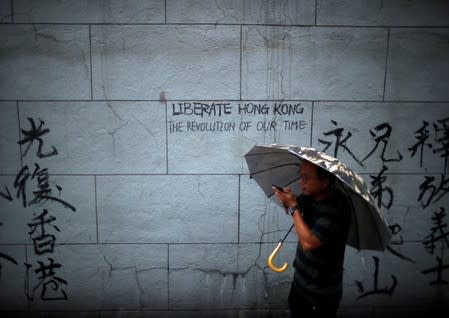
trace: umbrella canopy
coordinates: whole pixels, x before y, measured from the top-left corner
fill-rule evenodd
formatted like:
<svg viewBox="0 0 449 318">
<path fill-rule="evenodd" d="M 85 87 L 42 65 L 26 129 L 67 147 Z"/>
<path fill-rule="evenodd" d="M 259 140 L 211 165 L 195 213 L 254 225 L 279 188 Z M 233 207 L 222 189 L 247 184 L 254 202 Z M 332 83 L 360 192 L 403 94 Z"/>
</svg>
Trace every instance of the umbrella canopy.
<svg viewBox="0 0 449 318">
<path fill-rule="evenodd" d="M 336 176 L 335 186 L 345 195 L 351 208 L 351 224 L 347 244 L 359 250 L 384 250 L 391 239 L 391 234 L 384 216 L 377 206 L 374 199 L 370 193 L 367 185 L 361 176 L 354 172 L 336 158 L 312 148 L 287 145 L 273 144 L 269 145 L 255 145 L 245 156 L 251 178 L 255 180 L 269 198 L 274 194 L 272 188 L 273 184 L 284 187 L 289 186 L 300 179 L 300 165 L 305 160 L 323 168 Z"/>
</svg>

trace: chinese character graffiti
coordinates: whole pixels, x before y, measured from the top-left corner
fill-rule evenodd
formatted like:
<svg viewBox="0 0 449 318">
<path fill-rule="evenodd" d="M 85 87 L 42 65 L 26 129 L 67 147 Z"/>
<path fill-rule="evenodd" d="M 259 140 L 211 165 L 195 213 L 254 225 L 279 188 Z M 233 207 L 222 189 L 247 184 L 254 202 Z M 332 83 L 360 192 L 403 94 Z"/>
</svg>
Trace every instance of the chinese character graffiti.
<svg viewBox="0 0 449 318">
<path fill-rule="evenodd" d="M 436 243 L 439 242 L 443 243 L 449 249 L 449 232 L 448 225 L 444 219 L 446 216 L 445 210 L 442 206 L 439 211 L 434 212 L 434 216 L 432 218 L 434 225 L 431 229 L 431 233 L 424 238 L 423 244 L 429 253 L 434 254 L 435 249 L 436 247 Z"/>
<path fill-rule="evenodd" d="M 435 124 L 434 122 L 435 137 L 434 139 L 437 144 L 433 151 L 434 154 L 439 154 L 441 158 L 443 158 L 444 163 L 444 167 L 443 171 L 446 173 L 448 165 L 449 149 L 449 117 L 443 119 L 437 120 Z"/>
<path fill-rule="evenodd" d="M 363 166 L 363 163 L 356 157 L 347 144 L 348 140 L 352 137 L 352 133 L 348 132 L 344 136 L 345 129 L 338 126 L 338 122 L 331 120 L 332 124 L 338 127 L 334 129 L 323 133 L 325 137 L 334 137 L 335 141 L 330 140 L 318 139 L 318 142 L 325 145 L 323 152 L 326 152 L 332 145 L 333 147 L 332 154 L 334 157 L 338 157 L 338 153 L 340 149 L 347 152 L 359 165 Z"/>
<path fill-rule="evenodd" d="M 401 153 L 398 150 L 396 158 L 386 158 L 386 152 L 390 136 L 392 132 L 392 126 L 388 123 L 383 123 L 376 126 L 374 130 L 370 130 L 370 135 L 374 138 L 375 144 L 371 151 L 362 159 L 362 162 L 366 161 L 370 157 L 373 155 L 381 144 L 381 153 L 380 158 L 383 163 L 388 162 L 396 162 L 401 161 L 403 157 Z"/>
<path fill-rule="evenodd" d="M 380 294 L 392 295 L 397 285 L 397 278 L 393 275 L 391 275 L 392 281 L 392 285 L 389 287 L 379 288 L 378 284 L 379 274 L 379 258 L 375 256 L 373 256 L 375 268 L 374 275 L 373 285 L 373 289 L 366 291 L 362 282 L 358 281 L 356 281 L 356 286 L 358 287 L 358 291 L 362 294 L 356 299 L 358 299 L 364 298 L 371 295 Z"/>
<path fill-rule="evenodd" d="M 0 280 L 2 276 L 2 264 L 3 260 L 5 260 L 16 265 L 18 264 L 16 260 L 12 257 L 4 253 L 0 252 Z M 2 221 L 1 223 L 0 221 L 0 228 L 3 224 Z"/>
<path fill-rule="evenodd" d="M 411 153 L 411 157 L 414 157 L 418 152 L 419 154 L 419 166 L 422 167 L 423 165 L 424 152 L 426 148 L 432 149 L 432 144 L 428 142 L 428 141 L 430 137 L 430 133 L 428 129 L 429 123 L 426 121 L 422 121 L 423 125 L 419 129 L 415 131 L 415 138 L 417 141 L 415 144 L 408 148 L 408 149 Z"/>
<path fill-rule="evenodd" d="M 47 233 L 47 227 L 50 226 L 54 228 L 58 232 L 60 232 L 59 228 L 51 223 L 57 219 L 53 216 L 48 216 L 48 212 L 45 208 L 42 213 L 35 217 L 31 223 L 27 223 L 30 230 L 29 234 L 33 242 L 35 252 L 38 256 L 47 253 L 53 253 L 56 239 L 54 235 Z"/>
<path fill-rule="evenodd" d="M 448 285 L 449 283 L 447 280 L 443 279 L 443 271 L 448 270 L 449 268 L 449 264 L 443 264 L 443 261 L 441 257 L 436 257 L 437 262 L 437 266 L 423 270 L 422 273 L 425 274 L 431 274 L 435 273 L 437 278 L 429 283 L 431 285 Z"/>
<path fill-rule="evenodd" d="M 418 187 L 421 191 L 418 197 L 417 201 L 420 202 L 421 206 L 424 208 L 428 207 L 431 203 L 435 203 L 439 201 L 449 190 L 449 179 L 445 175 L 441 175 L 439 183 L 436 185 L 434 184 L 435 178 L 434 176 L 425 176 L 425 181 Z"/>
<path fill-rule="evenodd" d="M 422 125 L 419 129 L 415 131 L 415 135 L 416 143 L 410 147 L 408 149 L 411 154 L 411 158 L 418 154 L 419 158 L 420 167 L 422 167 L 424 158 L 425 150 L 432 150 L 431 152 L 438 155 L 442 158 L 444 167 L 442 171 L 447 172 L 449 152 L 449 117 L 445 118 L 436 120 L 433 124 L 433 135 L 431 135 L 430 127 L 430 123 L 426 121 L 422 120 Z"/>
<path fill-rule="evenodd" d="M 48 257 L 47 260 L 50 261 L 46 264 L 42 261 L 38 261 L 39 266 L 34 270 L 34 274 L 40 274 L 40 276 L 37 276 L 38 282 L 32 289 L 31 295 L 28 291 L 27 294 L 27 298 L 32 301 L 34 298 L 34 293 L 40 289 L 40 300 L 67 300 L 68 298 L 64 288 L 63 287 L 67 285 L 67 281 L 57 276 L 55 270 L 60 268 L 61 264 L 55 262 L 53 258 Z M 26 263 L 26 272 L 27 280 L 30 279 L 29 275 L 29 271 L 33 265 Z"/>
<path fill-rule="evenodd" d="M 63 266 L 50 256 L 53 254 L 57 245 L 57 238 L 55 234 L 61 232 L 56 223 L 56 216 L 50 215 L 48 207 L 43 207 L 27 224 L 29 230 L 28 234 L 33 244 L 35 256 L 49 255 L 45 260 L 40 258 L 36 260 L 37 264 L 24 263 L 26 274 L 25 288 L 28 300 L 33 301 L 37 292 L 41 300 L 47 301 L 60 300 L 67 300 L 68 297 L 64 287 L 69 283 L 56 272 Z M 11 193 L 6 184 L 0 194 L 0 198 L 11 202 L 17 199 L 23 208 L 46 205 L 50 201 L 74 212 L 76 208 L 71 204 L 61 198 L 62 187 L 50 181 L 50 174 L 47 168 L 35 163 L 32 171 L 27 164 L 21 168 L 15 177 L 13 184 L 15 192 Z M 38 126 L 33 118 L 26 118 L 31 126 L 29 130 L 21 129 L 23 137 L 17 144 L 26 146 L 22 153 L 22 158 L 27 155 L 32 145 L 37 143 L 36 158 L 43 159 L 58 155 L 57 149 L 53 146 L 46 148 L 44 138 L 51 130 L 44 127 L 45 122 L 40 119 Z M 0 260 L 11 262 L 17 265 L 17 261 L 8 255 L 0 252 Z M 60 195 L 54 193 L 53 184 Z M 30 286 L 31 282 L 37 282 L 34 286 Z"/>
<path fill-rule="evenodd" d="M 45 153 L 43 153 L 44 140 L 41 138 L 46 134 L 51 131 L 47 128 L 43 129 L 45 122 L 39 119 L 40 124 L 37 127 L 33 118 L 27 118 L 31 126 L 31 130 L 27 130 L 21 129 L 22 133 L 25 137 L 17 143 L 20 145 L 28 145 L 22 155 L 25 156 L 34 142 L 37 141 L 38 147 L 36 154 L 37 158 L 43 158 L 57 155 L 58 154 L 57 150 L 54 146 L 50 146 L 52 150 Z"/>
<path fill-rule="evenodd" d="M 371 181 L 372 188 L 370 192 L 377 201 L 377 205 L 380 207 L 382 206 L 388 209 L 392 206 L 393 202 L 393 192 L 392 188 L 384 185 L 387 179 L 387 177 L 383 173 L 389 169 L 384 165 L 379 174 L 375 177 L 371 176 L 372 182 Z"/>
</svg>

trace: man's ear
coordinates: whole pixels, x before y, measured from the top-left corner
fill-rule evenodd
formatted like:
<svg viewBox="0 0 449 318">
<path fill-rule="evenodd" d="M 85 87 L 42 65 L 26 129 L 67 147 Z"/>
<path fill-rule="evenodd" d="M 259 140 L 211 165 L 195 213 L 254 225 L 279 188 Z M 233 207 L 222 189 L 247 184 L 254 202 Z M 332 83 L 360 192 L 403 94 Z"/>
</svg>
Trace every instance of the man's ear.
<svg viewBox="0 0 449 318">
<path fill-rule="evenodd" d="M 330 183 L 331 185 L 330 179 L 326 178 L 323 180 L 325 182 L 326 188 L 330 188 Z"/>
</svg>

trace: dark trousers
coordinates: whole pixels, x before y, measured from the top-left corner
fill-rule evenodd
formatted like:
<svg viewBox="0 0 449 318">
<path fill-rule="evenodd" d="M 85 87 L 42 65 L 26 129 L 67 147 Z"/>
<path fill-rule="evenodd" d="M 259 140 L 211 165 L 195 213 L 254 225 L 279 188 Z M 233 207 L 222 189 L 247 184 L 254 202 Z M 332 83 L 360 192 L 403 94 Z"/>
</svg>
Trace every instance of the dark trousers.
<svg viewBox="0 0 449 318">
<path fill-rule="evenodd" d="M 290 310 L 290 317 L 293 318 L 299 317 L 304 318 L 335 318 L 338 308 L 338 304 L 334 305 L 316 305 L 312 303 L 299 293 L 293 285 L 292 286 L 288 297 L 288 301 Z"/>
</svg>

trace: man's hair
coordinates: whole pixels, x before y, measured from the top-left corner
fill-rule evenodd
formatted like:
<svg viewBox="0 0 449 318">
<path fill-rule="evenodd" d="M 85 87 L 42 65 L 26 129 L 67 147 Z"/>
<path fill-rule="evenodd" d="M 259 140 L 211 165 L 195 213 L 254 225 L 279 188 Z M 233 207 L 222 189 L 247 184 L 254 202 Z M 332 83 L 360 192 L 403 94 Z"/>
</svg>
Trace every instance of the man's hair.
<svg viewBox="0 0 449 318">
<path fill-rule="evenodd" d="M 335 175 L 323 168 L 317 165 L 316 164 L 317 170 L 317 176 L 319 180 L 323 180 L 327 179 L 329 182 L 329 186 L 332 187 L 335 183 L 336 179 Z"/>
</svg>

